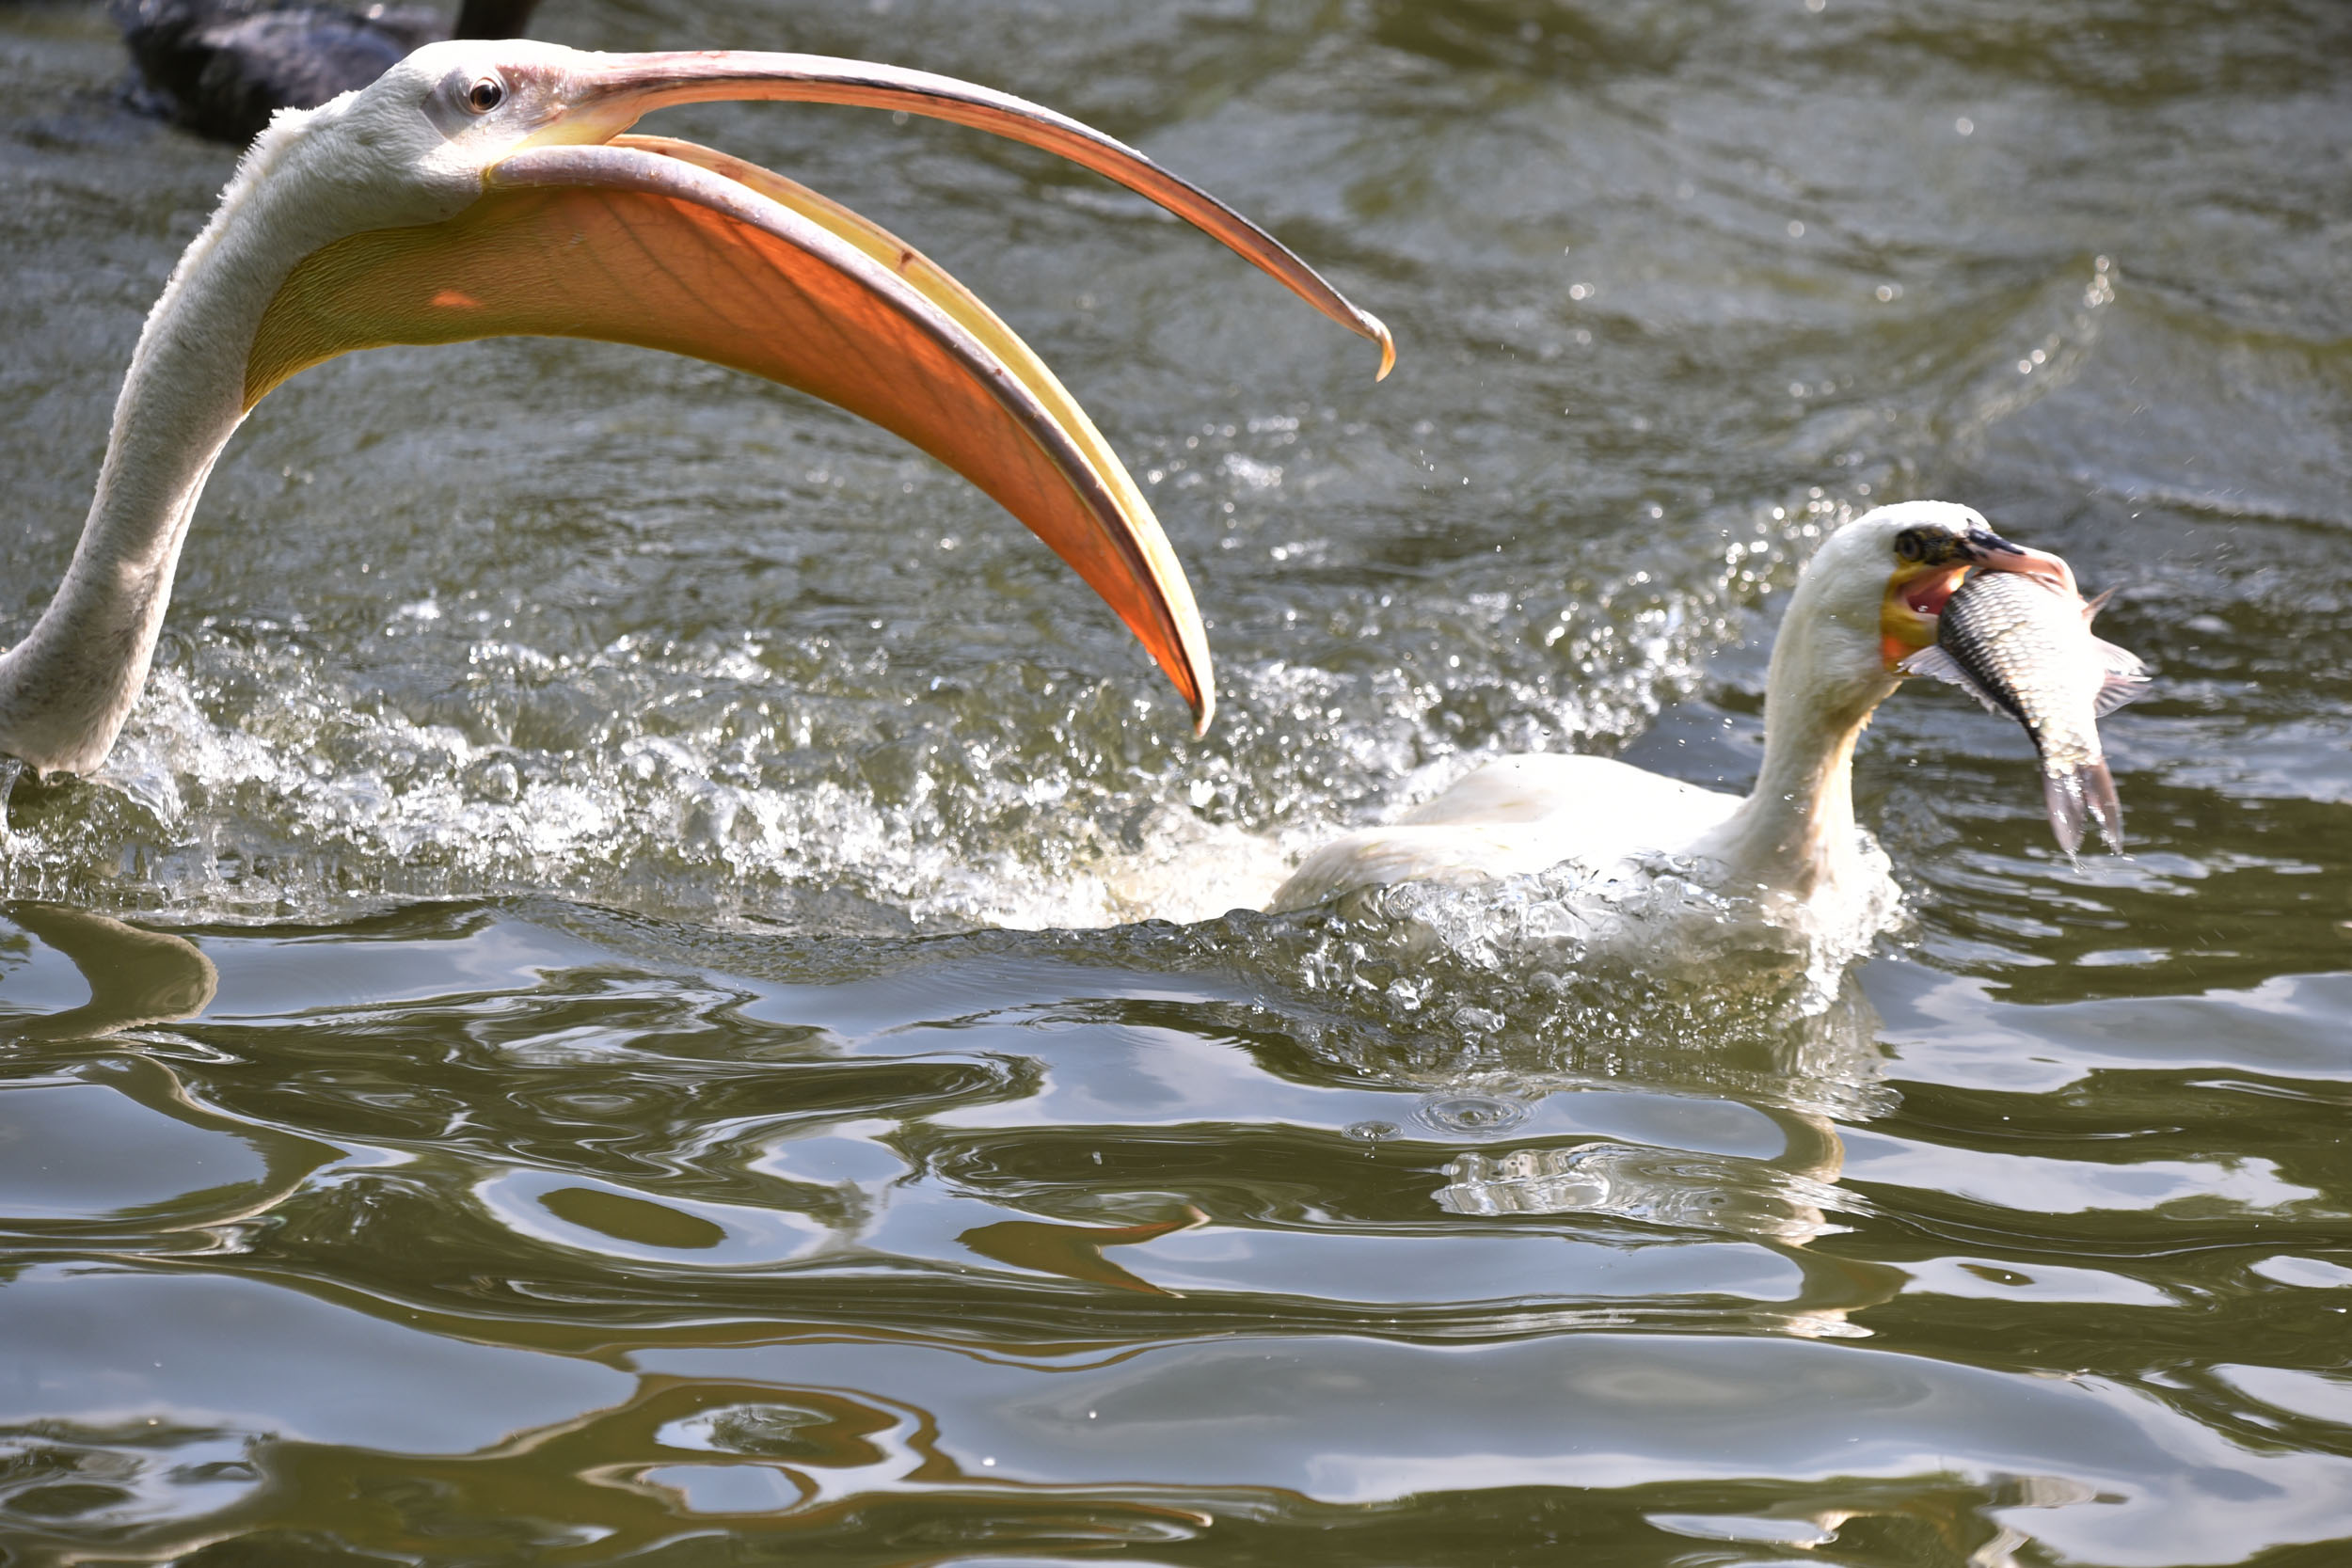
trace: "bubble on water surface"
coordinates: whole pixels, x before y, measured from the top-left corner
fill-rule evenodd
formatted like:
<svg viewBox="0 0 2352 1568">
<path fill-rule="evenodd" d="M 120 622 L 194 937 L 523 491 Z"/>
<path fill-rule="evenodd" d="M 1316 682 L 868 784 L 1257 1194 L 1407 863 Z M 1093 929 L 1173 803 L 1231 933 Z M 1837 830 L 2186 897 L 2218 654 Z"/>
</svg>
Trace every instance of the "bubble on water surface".
<svg viewBox="0 0 2352 1568">
<path fill-rule="evenodd" d="M 1485 1096 L 1467 1094 L 1425 1097 L 1417 1109 L 1418 1117 L 1439 1132 L 1476 1136 L 1492 1136 L 1508 1131 L 1528 1117 L 1529 1110 L 1524 1103 Z"/>
</svg>

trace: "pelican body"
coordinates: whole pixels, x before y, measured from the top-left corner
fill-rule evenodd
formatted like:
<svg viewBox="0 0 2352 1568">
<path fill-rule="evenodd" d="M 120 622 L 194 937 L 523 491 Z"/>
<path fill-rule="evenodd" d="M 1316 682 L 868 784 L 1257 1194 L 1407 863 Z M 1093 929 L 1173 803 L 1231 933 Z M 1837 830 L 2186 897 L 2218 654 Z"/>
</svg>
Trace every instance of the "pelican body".
<svg viewBox="0 0 2352 1568">
<path fill-rule="evenodd" d="M 2007 542 L 1970 508 L 1920 500 L 1877 509 L 1832 533 L 1802 574 L 1774 644 L 1767 680 L 1765 752 L 1756 784 L 1745 799 L 1689 784 L 1611 759 L 1576 755 L 1527 754 L 1492 761 L 1393 825 L 1353 832 L 1311 853 L 1272 897 L 1272 911 L 1298 910 L 1367 889 L 1410 880 L 1476 881 L 1566 867 L 1603 881 L 1641 879 L 1663 862 L 1710 890 L 1756 901 L 1768 919 L 1795 922 L 1861 906 L 1890 892 L 1883 862 L 1856 829 L 1850 772 L 1855 745 L 1871 714 L 1908 673 L 1903 661 L 1935 642 L 1938 613 L 1970 570 L 2024 574 L 2073 592 L 2074 576 L 2060 558 Z"/>
<path fill-rule="evenodd" d="M 0 754 L 40 770 L 87 774 L 104 761 L 145 681 L 194 510 L 224 445 L 258 400 L 299 370 L 358 348 L 522 334 L 596 338 L 697 356 L 798 388 L 895 431 L 966 476 L 1044 540 L 1105 599 L 1161 665 L 1204 728 L 1215 706 L 1207 642 L 1188 583 L 1140 491 L 1078 404 L 1011 329 L 927 258 L 875 225 L 781 176 L 691 143 L 627 135 L 641 115 L 671 103 L 774 98 L 880 107 L 957 121 L 1049 150 L 1114 179 L 1211 233 L 1336 321 L 1391 350 L 1386 330 L 1247 219 L 1111 138 L 1039 105 L 947 77 L 854 61 L 794 55 L 724 52 L 603 55 L 526 40 L 441 42 L 419 49 L 370 86 L 313 110 L 281 112 L 249 151 L 149 316 L 119 395 L 92 506 L 62 586 L 25 639 L 0 657 Z"/>
</svg>

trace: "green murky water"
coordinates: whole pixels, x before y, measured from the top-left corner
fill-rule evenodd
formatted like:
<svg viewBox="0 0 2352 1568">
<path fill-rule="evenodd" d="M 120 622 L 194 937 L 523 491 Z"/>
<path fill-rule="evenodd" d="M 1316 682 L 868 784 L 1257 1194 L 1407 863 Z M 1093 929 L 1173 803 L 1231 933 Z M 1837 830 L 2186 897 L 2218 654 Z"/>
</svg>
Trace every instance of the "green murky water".
<svg viewBox="0 0 2352 1568">
<path fill-rule="evenodd" d="M 954 129 L 787 105 L 707 107 L 659 125 L 787 170 L 896 228 L 972 281 L 1061 372 L 1151 491 L 1212 621 L 1227 710 L 1201 742 L 1105 611 L 986 500 L 883 435 L 725 372 L 595 344 L 518 341 L 337 361 L 273 395 L 229 451 L 199 518 L 157 675 L 106 778 L 19 797 L 0 918 L 0 1549 L 21 1563 L 1627 1564 L 2335 1564 L 2352 1554 L 2352 21 L 2335 5 L 1310 3 L 574 4 L 550 7 L 546 35 L 586 47 L 788 46 L 947 70 L 1090 118 L 1259 215 L 1398 330 L 1398 375 L 1235 261 L 1083 174 Z M 2101 626 L 2159 670 L 2157 694 L 2107 723 L 2136 852 L 2070 869 L 2050 846 L 2021 736 L 1945 690 L 1905 690 L 1865 738 L 1856 792 L 1911 897 L 1908 922 L 1812 1008 L 1733 975 L 1559 974 L 1519 894 L 1422 906 L 1419 946 L 1376 925 L 1221 914 L 1288 851 L 1433 793 L 1484 750 L 1603 749 L 1702 783 L 1746 784 L 1777 600 L 1821 526 L 1881 498 L 1963 499 L 2118 594 Z M 1 6 L 0 643 L 28 627 L 68 557 L 136 325 L 231 161 L 117 108 L 118 48 L 94 6 Z"/>
</svg>

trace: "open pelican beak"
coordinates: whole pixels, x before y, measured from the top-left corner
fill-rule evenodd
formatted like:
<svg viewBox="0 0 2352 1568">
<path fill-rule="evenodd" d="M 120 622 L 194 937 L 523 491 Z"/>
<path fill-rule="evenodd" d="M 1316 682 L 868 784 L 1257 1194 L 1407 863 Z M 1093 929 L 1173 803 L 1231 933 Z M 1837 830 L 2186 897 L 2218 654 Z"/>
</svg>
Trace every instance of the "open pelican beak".
<svg viewBox="0 0 2352 1568">
<path fill-rule="evenodd" d="M 1028 101 L 947 76 L 869 62 L 805 55 L 739 51 L 706 51 L 571 56 L 593 64 L 573 68 L 561 91 L 567 112 L 516 149 L 606 144 L 656 109 L 701 102 L 766 100 L 844 104 L 903 112 L 972 127 L 1055 153 L 1116 182 L 1221 241 L 1337 324 L 1378 344 L 1383 358 L 1375 379 L 1386 378 L 1395 359 L 1392 338 L 1380 320 L 1356 307 L 1295 253 L 1209 193 L 1159 167 L 1142 153 L 1081 122 Z"/>
<path fill-rule="evenodd" d="M 532 44 L 512 68 L 538 109 L 536 128 L 483 169 L 483 197 L 441 223 L 365 231 L 329 244 L 296 264 L 267 308 L 246 361 L 246 406 L 294 372 L 341 353 L 384 344 L 449 342 L 501 335 L 574 336 L 652 347 L 727 365 L 805 391 L 894 431 L 968 478 L 1046 542 L 1110 605 L 1165 671 L 1205 730 L 1216 701 L 1205 633 L 1185 577 L 1141 492 L 1080 406 L 1018 336 L 963 286 L 884 230 L 781 176 L 693 144 L 622 134 L 653 108 L 710 100 L 781 99 L 885 107 L 968 124 L 1052 150 L 1112 178 L 1211 233 L 1333 319 L 1380 344 L 1384 375 L 1394 356 L 1388 333 L 1280 245 L 1217 201 L 1112 139 L 1044 108 L 947 77 L 817 56 L 727 52 L 600 55 Z"/>
<path fill-rule="evenodd" d="M 1912 654 L 1935 643 L 1940 611 L 1972 569 L 2009 572 L 2030 576 L 2073 597 L 2078 597 L 2074 577 L 2066 561 L 2053 554 L 2014 544 L 1985 529 L 1972 529 L 1968 533 L 1949 536 L 1946 548 L 1925 560 L 1900 563 L 1890 577 L 1881 610 L 1882 652 L 1887 674 L 1903 674 L 1899 667 Z"/>
</svg>

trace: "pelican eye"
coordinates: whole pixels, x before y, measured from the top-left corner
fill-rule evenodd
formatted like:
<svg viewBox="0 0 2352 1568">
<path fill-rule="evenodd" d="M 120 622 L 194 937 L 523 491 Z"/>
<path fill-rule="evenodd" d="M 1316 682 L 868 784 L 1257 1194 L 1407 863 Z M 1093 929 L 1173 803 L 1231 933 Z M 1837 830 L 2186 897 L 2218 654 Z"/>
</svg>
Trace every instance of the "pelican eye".
<svg viewBox="0 0 2352 1568">
<path fill-rule="evenodd" d="M 1925 560 L 1929 552 L 1925 531 L 1914 528 L 1899 531 L 1894 541 L 1894 550 L 1899 560 L 1915 562 Z"/>
<path fill-rule="evenodd" d="M 506 90 L 502 83 L 494 76 L 485 76 L 473 82 L 467 90 L 466 101 L 469 107 L 477 114 L 486 113 L 495 108 L 504 100 Z"/>
</svg>

